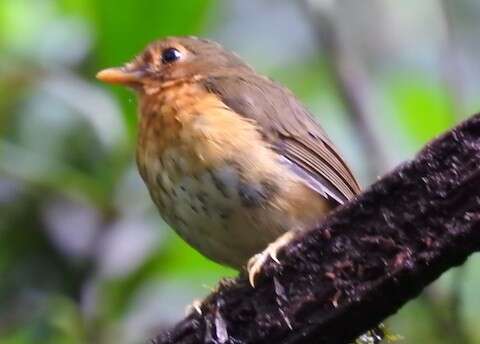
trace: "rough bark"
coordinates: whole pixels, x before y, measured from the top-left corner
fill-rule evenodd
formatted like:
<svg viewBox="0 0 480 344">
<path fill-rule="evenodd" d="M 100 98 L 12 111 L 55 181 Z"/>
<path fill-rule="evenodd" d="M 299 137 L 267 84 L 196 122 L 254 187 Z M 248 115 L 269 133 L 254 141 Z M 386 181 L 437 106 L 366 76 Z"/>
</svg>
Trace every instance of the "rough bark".
<svg viewBox="0 0 480 344">
<path fill-rule="evenodd" d="M 395 312 L 405 303 L 419 294 L 422 289 L 450 268 L 462 264 L 470 254 L 480 249 L 480 113 L 429 144 L 412 160 L 405 163 L 381 179 L 350 203 L 333 212 L 326 220 L 310 231 L 303 233 L 282 250 L 279 256 L 281 263 L 267 262 L 256 288 L 251 288 L 245 278 L 241 277 L 221 287 L 206 300 L 202 307 L 202 314 L 191 314 L 172 329 L 158 336 L 153 342 L 158 344 L 175 343 L 347 343 Z"/>
</svg>

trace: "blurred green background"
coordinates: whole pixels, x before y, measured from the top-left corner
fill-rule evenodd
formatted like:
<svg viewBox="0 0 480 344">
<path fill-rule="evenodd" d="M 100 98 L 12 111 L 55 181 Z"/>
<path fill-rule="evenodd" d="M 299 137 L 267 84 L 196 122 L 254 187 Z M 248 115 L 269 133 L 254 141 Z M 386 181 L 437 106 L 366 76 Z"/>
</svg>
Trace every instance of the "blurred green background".
<svg viewBox="0 0 480 344">
<path fill-rule="evenodd" d="M 289 86 L 320 120 L 365 186 L 413 154 L 431 138 L 480 109 L 480 42 L 479 38 L 480 4 L 477 0 L 440 1 L 348 0 L 341 1 L 233 0 L 133 1 L 127 0 L 0 0 L 0 344 L 40 343 L 141 343 L 182 317 L 187 303 L 208 293 L 222 276 L 235 276 L 235 272 L 208 261 L 187 246 L 161 221 L 133 164 L 136 132 L 135 96 L 129 91 L 99 84 L 93 76 L 100 68 L 123 64 L 154 39 L 168 35 L 197 35 L 213 38 L 242 55 L 254 68 Z M 387 321 L 392 332 L 402 336 L 405 343 L 480 343 L 480 259 L 473 256 L 464 267 L 448 273 L 423 294 Z M 355 113 L 335 82 L 336 70 L 344 61 L 352 92 L 360 97 L 364 114 Z M 334 54 L 323 31 L 334 30 L 338 52 Z"/>
</svg>

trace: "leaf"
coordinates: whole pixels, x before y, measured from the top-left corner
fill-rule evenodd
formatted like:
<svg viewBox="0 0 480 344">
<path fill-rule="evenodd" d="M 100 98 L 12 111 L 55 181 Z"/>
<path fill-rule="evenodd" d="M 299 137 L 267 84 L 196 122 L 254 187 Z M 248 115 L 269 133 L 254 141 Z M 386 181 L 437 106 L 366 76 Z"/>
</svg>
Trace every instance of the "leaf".
<svg viewBox="0 0 480 344">
<path fill-rule="evenodd" d="M 392 81 L 392 86 L 393 100 L 394 106 L 397 111 L 397 117 L 407 134 L 419 145 L 424 143 L 455 124 L 455 118 L 452 107 L 453 102 L 451 96 L 439 83 L 424 76 L 418 76 L 415 78 L 406 79 L 402 78 Z"/>
</svg>

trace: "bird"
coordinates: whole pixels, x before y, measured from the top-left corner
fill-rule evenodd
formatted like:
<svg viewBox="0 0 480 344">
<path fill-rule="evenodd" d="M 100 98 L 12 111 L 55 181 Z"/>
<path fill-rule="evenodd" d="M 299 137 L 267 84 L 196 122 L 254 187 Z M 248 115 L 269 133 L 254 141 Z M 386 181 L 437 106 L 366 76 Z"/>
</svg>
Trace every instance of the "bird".
<svg viewBox="0 0 480 344">
<path fill-rule="evenodd" d="M 237 55 L 211 40 L 189 36 L 163 38 L 151 43 L 137 56 L 123 66 L 104 69 L 97 74 L 97 78 L 105 83 L 122 85 L 134 90 L 138 99 L 138 133 L 136 155 L 138 170 L 162 218 L 192 247 L 211 260 L 246 273 L 253 287 L 264 263 L 270 258 L 278 262 L 277 253 L 300 231 L 308 230 L 320 222 L 331 210 L 355 197 L 360 191 L 360 186 L 344 159 L 313 116 L 289 89 L 257 72 Z"/>
</svg>

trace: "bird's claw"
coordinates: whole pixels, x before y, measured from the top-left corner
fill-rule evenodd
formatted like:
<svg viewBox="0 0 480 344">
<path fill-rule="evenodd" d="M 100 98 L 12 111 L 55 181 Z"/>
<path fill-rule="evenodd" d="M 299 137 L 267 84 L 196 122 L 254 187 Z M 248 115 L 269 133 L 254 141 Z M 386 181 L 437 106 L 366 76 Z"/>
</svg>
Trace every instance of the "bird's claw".
<svg viewBox="0 0 480 344">
<path fill-rule="evenodd" d="M 249 281 L 251 286 L 255 288 L 255 281 L 257 276 L 260 272 L 262 268 L 266 261 L 270 258 L 279 265 L 278 253 L 280 249 L 290 242 L 294 235 L 293 231 L 289 231 L 284 234 L 272 243 L 268 245 L 266 249 L 250 258 L 247 264 L 247 268 Z"/>
</svg>

